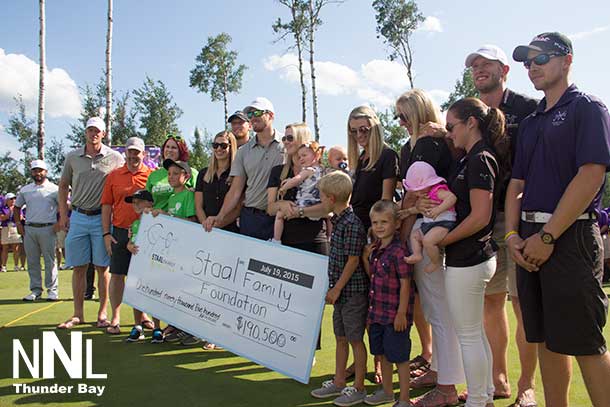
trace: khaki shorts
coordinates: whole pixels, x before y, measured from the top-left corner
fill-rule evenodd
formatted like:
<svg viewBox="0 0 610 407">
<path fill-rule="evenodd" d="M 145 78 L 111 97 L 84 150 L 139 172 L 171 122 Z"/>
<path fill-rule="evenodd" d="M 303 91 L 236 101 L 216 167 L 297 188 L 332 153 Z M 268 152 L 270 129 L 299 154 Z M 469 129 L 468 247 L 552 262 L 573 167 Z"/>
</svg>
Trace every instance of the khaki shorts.
<svg viewBox="0 0 610 407">
<path fill-rule="evenodd" d="M 504 241 L 504 237 L 506 233 L 505 228 L 505 219 L 504 212 L 497 212 L 496 221 L 494 227 L 493 238 L 499 246 L 497 254 L 497 264 L 496 271 L 486 288 L 485 294 L 489 295 L 508 292 L 511 297 L 518 297 L 516 281 L 516 265 L 510 256 L 508 249 Z"/>
<path fill-rule="evenodd" d="M 9 225 L 10 226 L 3 226 L 1 232 L 1 237 L 0 242 L 2 245 L 17 244 L 22 243 L 22 239 L 17 230 L 17 227 Z"/>
<path fill-rule="evenodd" d="M 61 230 L 56 233 L 56 247 L 59 249 L 63 249 L 65 248 L 65 244 L 66 232 L 65 230 Z"/>
</svg>

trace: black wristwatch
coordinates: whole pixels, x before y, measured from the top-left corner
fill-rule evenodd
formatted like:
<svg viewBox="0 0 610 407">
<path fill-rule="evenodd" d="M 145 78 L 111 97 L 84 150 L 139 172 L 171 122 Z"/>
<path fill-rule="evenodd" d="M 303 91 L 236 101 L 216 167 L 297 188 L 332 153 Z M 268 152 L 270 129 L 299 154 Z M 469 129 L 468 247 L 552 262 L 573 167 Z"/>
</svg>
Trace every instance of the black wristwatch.
<svg viewBox="0 0 610 407">
<path fill-rule="evenodd" d="M 543 243 L 549 245 L 554 245 L 556 241 L 556 240 L 553 236 L 553 235 L 541 229 L 538 233 L 540 236 Z"/>
</svg>

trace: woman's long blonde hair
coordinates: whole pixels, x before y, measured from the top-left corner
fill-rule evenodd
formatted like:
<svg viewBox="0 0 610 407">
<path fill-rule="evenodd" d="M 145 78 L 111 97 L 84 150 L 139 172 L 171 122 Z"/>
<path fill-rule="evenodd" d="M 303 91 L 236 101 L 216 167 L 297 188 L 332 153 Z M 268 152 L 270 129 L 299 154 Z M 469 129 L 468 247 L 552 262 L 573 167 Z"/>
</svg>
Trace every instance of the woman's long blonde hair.
<svg viewBox="0 0 610 407">
<path fill-rule="evenodd" d="M 413 130 L 411 145 L 414 145 L 419 135 L 419 130 L 421 125 L 430 122 L 438 123 L 444 125 L 440 109 L 428 94 L 424 91 L 420 89 L 413 89 L 402 94 L 396 101 L 396 113 L 404 115 L 409 121 Z"/>
<path fill-rule="evenodd" d="M 237 150 L 237 144 L 236 139 L 232 132 L 228 131 L 223 131 L 216 134 L 213 139 L 215 142 L 217 138 L 222 137 L 226 137 L 229 142 L 229 167 L 230 167 L 235 157 Z M 215 156 L 213 150 L 212 152 L 209 165 L 203 179 L 207 183 L 212 182 L 215 175 L 218 169 L 218 163 Z"/>
<path fill-rule="evenodd" d="M 357 167 L 360 154 L 358 142 L 350 133 L 350 121 L 354 119 L 367 119 L 371 129 L 368 144 L 366 149 L 369 157 L 368 165 L 363 170 L 368 171 L 373 169 L 380 156 L 382 151 L 385 146 L 384 139 L 384 130 L 378 117 L 374 110 L 368 106 L 362 106 L 354 108 L 351 112 L 348 118 L 347 125 L 348 149 L 348 157 L 349 167 L 355 170 Z"/>
<path fill-rule="evenodd" d="M 294 139 L 294 143 L 300 146 L 301 145 L 309 143 L 312 141 L 312 134 L 310 129 L 306 123 L 300 122 L 302 123 L 294 123 L 286 125 L 285 129 L 291 129 L 293 133 Z M 286 152 L 284 165 L 279 179 L 283 180 L 287 178 L 289 172 L 292 168 L 293 163 L 292 156 Z"/>
</svg>

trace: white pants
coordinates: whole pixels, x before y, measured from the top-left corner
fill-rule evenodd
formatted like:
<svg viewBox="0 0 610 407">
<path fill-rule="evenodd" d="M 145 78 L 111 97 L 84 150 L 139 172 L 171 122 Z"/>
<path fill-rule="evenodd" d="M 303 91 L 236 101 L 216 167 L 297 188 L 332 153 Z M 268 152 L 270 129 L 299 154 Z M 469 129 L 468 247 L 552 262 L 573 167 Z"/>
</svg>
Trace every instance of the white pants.
<svg viewBox="0 0 610 407">
<path fill-rule="evenodd" d="M 415 265 L 415 278 L 425 319 L 430 323 L 432 330 L 432 336 L 433 352 L 431 369 L 437 372 L 437 383 L 443 385 L 452 385 L 459 384 L 465 381 L 461 354 L 457 335 L 453 325 L 446 293 L 444 271 L 439 270 L 433 273 L 426 273 L 423 268 L 430 262 L 424 249 L 422 261 Z M 422 221 L 420 218 L 414 225 L 414 230 L 420 228 Z"/>
<path fill-rule="evenodd" d="M 491 280 L 496 268 L 496 258 L 494 257 L 482 263 L 471 267 L 447 267 L 445 274 L 445 288 L 451 316 L 460 344 L 468 392 L 466 407 L 484 406 L 493 402 L 494 388 L 492 374 L 492 353 L 484 329 L 483 318 L 484 300 L 486 284 Z"/>
</svg>

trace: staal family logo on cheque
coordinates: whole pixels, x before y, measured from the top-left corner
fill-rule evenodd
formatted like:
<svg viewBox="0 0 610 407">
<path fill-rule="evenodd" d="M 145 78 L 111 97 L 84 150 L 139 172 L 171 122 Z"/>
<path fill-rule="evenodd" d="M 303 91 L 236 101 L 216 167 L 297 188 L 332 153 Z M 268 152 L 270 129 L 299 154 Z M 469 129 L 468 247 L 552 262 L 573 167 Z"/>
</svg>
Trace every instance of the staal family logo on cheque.
<svg viewBox="0 0 610 407">
<path fill-rule="evenodd" d="M 28 355 L 20 339 L 13 339 L 12 353 L 13 369 L 12 379 L 55 379 L 55 355 L 63 366 L 70 379 L 83 379 L 94 380 L 107 379 L 108 375 L 104 373 L 93 373 L 93 343 L 92 339 L 83 340 L 82 332 L 74 331 L 70 333 L 70 353 L 65 349 L 54 331 L 43 331 L 42 340 L 33 338 L 32 355 Z M 41 385 L 22 383 L 13 383 L 15 394 L 93 394 L 99 397 L 104 393 L 106 385 L 91 385 L 82 382 L 78 382 L 72 385 L 61 385 L 57 383 Z M 42 370 L 41 365 L 40 349 L 42 349 Z M 21 369 L 23 365 L 25 369 Z"/>
</svg>

